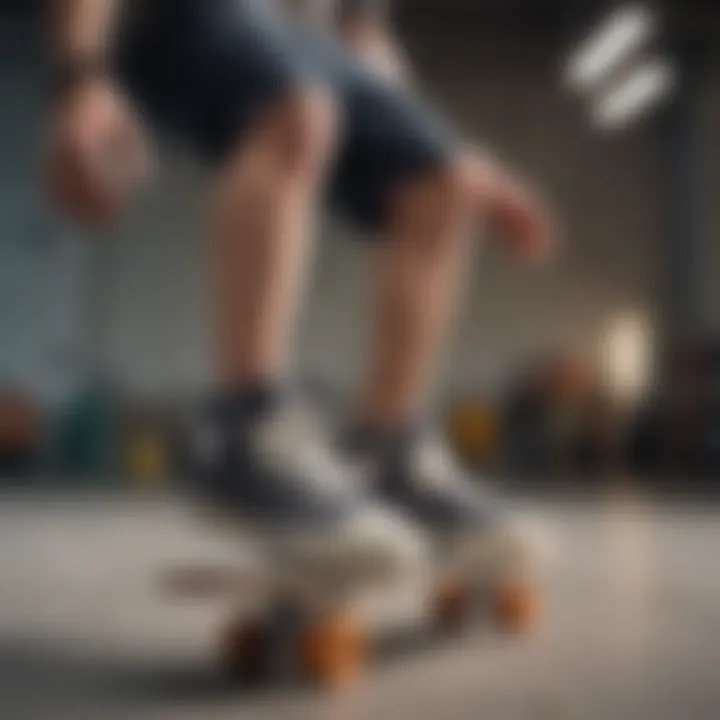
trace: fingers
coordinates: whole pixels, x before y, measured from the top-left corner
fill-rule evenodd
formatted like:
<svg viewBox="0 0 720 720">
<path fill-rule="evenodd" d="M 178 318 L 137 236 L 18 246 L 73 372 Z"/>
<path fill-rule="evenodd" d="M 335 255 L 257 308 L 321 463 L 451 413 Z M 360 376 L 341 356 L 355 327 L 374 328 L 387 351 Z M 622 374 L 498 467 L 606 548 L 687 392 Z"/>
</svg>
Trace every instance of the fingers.
<svg viewBox="0 0 720 720">
<path fill-rule="evenodd" d="M 493 216 L 508 241 L 511 249 L 519 259 L 536 263 L 544 262 L 551 258 L 556 246 L 556 233 L 555 224 L 546 205 L 533 190 L 506 176 L 498 185 Z"/>
<path fill-rule="evenodd" d="M 132 152 L 118 143 L 114 149 L 108 139 L 96 133 L 79 132 L 71 139 L 58 137 L 51 148 L 48 158 L 46 178 L 48 193 L 53 203 L 74 221 L 93 226 L 105 224 L 115 217 L 128 193 L 131 184 L 135 184 L 135 170 L 130 171 L 123 166 L 129 163 L 137 163 Z"/>
<path fill-rule="evenodd" d="M 556 230 L 554 221 L 547 207 L 531 187 L 523 183 L 501 163 L 482 150 L 476 149 L 473 153 L 473 160 L 477 182 L 477 191 L 489 220 L 498 230 L 506 242 L 509 249 L 517 259 L 527 262 L 540 263 L 550 258 L 556 246 Z"/>
<path fill-rule="evenodd" d="M 48 194 L 53 204 L 72 219 L 81 222 L 90 221 L 91 206 L 76 156 L 66 148 L 54 148 L 48 160 L 46 179 Z"/>
<path fill-rule="evenodd" d="M 96 173 L 91 168 L 91 162 L 81 154 L 68 149 L 56 152 L 50 160 L 48 166 L 47 179 L 50 198 L 57 207 L 71 219 L 82 224 L 99 225 L 111 218 L 111 203 Z"/>
</svg>

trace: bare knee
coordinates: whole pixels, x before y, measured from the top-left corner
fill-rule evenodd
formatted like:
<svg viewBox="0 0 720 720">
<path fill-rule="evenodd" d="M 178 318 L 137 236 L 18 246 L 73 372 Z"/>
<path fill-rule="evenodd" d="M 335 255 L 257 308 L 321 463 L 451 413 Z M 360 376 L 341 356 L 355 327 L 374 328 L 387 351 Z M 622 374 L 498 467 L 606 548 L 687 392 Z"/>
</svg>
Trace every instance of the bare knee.
<svg viewBox="0 0 720 720">
<path fill-rule="evenodd" d="M 459 216 L 466 216 L 473 211 L 475 202 L 476 170 L 474 163 L 468 155 L 450 160 L 438 173 L 433 184 L 435 202 L 444 207 L 452 214 Z"/>
<path fill-rule="evenodd" d="M 261 123 L 259 129 L 261 141 L 288 172 L 315 173 L 325 165 L 332 152 L 336 135 L 337 119 L 334 102 L 328 94 L 319 89 L 299 89 L 271 110 Z"/>
<path fill-rule="evenodd" d="M 396 199 L 396 217 L 402 223 L 411 223 L 417 230 L 416 236 L 422 239 L 423 244 L 432 249 L 441 249 L 457 242 L 464 234 L 461 230 L 467 227 L 476 217 L 476 187 L 477 183 L 476 170 L 472 158 L 462 156 L 450 160 L 439 168 L 411 182 L 402 188 Z"/>
</svg>

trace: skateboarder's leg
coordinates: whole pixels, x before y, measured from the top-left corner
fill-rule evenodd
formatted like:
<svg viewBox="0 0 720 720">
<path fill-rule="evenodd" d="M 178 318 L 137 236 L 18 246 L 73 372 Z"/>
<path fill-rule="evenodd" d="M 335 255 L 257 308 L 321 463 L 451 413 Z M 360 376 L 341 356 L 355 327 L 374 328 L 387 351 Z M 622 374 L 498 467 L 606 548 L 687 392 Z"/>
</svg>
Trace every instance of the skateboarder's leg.
<svg viewBox="0 0 720 720">
<path fill-rule="evenodd" d="M 285 345 L 309 244 L 309 228 L 320 183 L 332 154 L 336 129 L 334 100 L 330 88 L 295 51 L 290 27 L 261 3 L 212 2 L 202 3 L 179 0 L 174 3 L 157 3 L 150 15 L 130 26 L 120 52 L 120 72 L 134 98 L 156 123 L 212 164 L 214 178 L 211 185 L 209 228 L 213 277 L 212 294 L 216 320 L 218 380 L 223 392 L 237 392 L 248 386 L 272 381 L 283 370 Z"/>
<path fill-rule="evenodd" d="M 336 184 L 337 201 L 353 215 L 383 233 L 385 241 L 378 258 L 376 306 L 376 332 L 372 357 L 361 403 L 361 414 L 367 424 L 379 427 L 397 425 L 417 414 L 455 301 L 454 296 L 462 278 L 460 265 L 467 245 L 481 218 L 492 221 L 515 249 L 526 254 L 541 253 L 552 245 L 551 231 L 544 209 L 529 191 L 498 164 L 476 151 L 423 100 L 409 86 L 408 66 L 383 9 L 376 2 L 353 3 L 341 17 L 339 32 L 345 46 L 372 75 L 362 75 L 350 64 L 341 75 L 341 84 L 354 110 L 349 119 L 348 138 Z"/>
<path fill-rule="evenodd" d="M 311 230 L 318 185 L 329 156 L 333 137 L 334 115 L 331 101 L 320 91 L 299 91 L 265 116 L 252 133 L 226 161 L 214 186 L 210 222 L 210 239 L 214 281 L 211 286 L 216 310 L 218 374 L 222 388 L 230 393 L 259 384 L 272 383 L 284 372 L 288 337 L 299 301 L 299 291 L 310 246 Z"/>
<path fill-rule="evenodd" d="M 475 227 L 475 216 L 468 178 L 460 162 L 448 161 L 447 165 L 404 186 L 398 194 L 389 218 L 384 243 L 377 248 L 373 293 L 374 323 L 370 360 L 361 394 L 359 411 L 363 424 L 379 429 L 390 428 L 412 421 L 420 413 L 420 406 L 427 392 L 465 266 L 463 262 Z"/>
<path fill-rule="evenodd" d="M 234 523 L 279 543 L 284 554 L 319 565 L 357 567 L 363 572 L 395 568 L 418 557 L 415 538 L 402 522 L 371 505 L 350 481 L 348 472 L 304 408 L 300 407 L 282 390 L 286 344 L 296 306 L 316 196 L 335 142 L 334 86 L 301 49 L 293 28 L 264 3 L 239 3 L 229 0 L 201 3 L 179 0 L 171 4 L 128 46 L 122 67 L 132 93 L 172 133 L 213 162 L 217 177 L 211 188 L 211 244 L 218 340 L 219 394 L 200 432 L 199 472 L 203 494 Z"/>
<path fill-rule="evenodd" d="M 493 491 L 459 467 L 439 441 L 422 434 L 426 431 L 418 426 L 423 405 L 467 268 L 466 260 L 478 217 L 476 169 L 469 157 L 449 160 L 445 166 L 402 187 L 394 200 L 384 244 L 377 249 L 375 296 L 375 332 L 367 381 L 360 398 L 358 427 L 353 442 L 360 455 L 373 458 L 377 469 L 373 483 L 386 502 L 408 514 L 431 534 L 442 575 L 438 589 L 438 612 L 443 613 L 449 596 L 451 608 L 471 608 L 467 598 L 472 586 L 484 580 L 495 591 L 499 623 L 520 629 L 533 620 L 535 612 L 534 569 L 538 538 L 525 519 L 516 518 Z"/>
<path fill-rule="evenodd" d="M 372 484 L 392 507 L 399 507 L 433 533 L 448 560 L 463 565 L 485 557 L 489 548 L 508 558 L 524 547 L 524 532 L 517 532 L 495 498 L 454 465 L 442 448 L 428 442 L 416 428 L 463 278 L 467 249 L 484 211 L 498 218 L 524 240 L 541 229 L 520 221 L 527 208 L 501 174 L 483 161 L 412 92 L 368 75 L 356 75 L 350 69 L 344 87 L 354 110 L 349 119 L 334 189 L 338 207 L 374 231 L 378 241 L 374 290 L 375 330 L 368 369 L 359 404 L 359 419 L 350 444 L 376 468 Z"/>
</svg>

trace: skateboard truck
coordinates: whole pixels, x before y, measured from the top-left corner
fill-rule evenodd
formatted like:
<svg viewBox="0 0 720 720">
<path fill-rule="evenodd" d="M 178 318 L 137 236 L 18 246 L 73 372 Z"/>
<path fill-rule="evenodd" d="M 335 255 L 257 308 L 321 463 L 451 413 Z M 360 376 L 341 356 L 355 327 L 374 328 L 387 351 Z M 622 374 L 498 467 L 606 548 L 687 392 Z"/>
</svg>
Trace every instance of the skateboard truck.
<svg viewBox="0 0 720 720">
<path fill-rule="evenodd" d="M 242 596 L 246 608 L 248 599 L 256 612 L 237 614 L 221 627 L 218 639 L 219 661 L 229 677 L 251 685 L 292 681 L 308 682 L 327 689 L 340 689 L 353 685 L 362 675 L 371 651 L 383 653 L 383 639 L 370 643 L 370 632 L 359 610 L 360 600 L 365 594 L 387 584 L 386 579 L 370 582 L 343 574 L 313 573 L 312 568 L 265 563 L 262 567 L 239 569 L 205 566 L 176 568 L 165 576 L 165 588 L 176 596 L 197 597 Z M 427 599 L 423 609 L 428 639 L 449 638 L 465 630 L 469 623 L 482 615 L 502 631 L 517 634 L 530 630 L 539 618 L 541 608 L 536 587 L 526 568 L 486 566 L 482 571 L 459 568 L 441 578 L 435 573 L 424 580 L 420 591 Z"/>
</svg>

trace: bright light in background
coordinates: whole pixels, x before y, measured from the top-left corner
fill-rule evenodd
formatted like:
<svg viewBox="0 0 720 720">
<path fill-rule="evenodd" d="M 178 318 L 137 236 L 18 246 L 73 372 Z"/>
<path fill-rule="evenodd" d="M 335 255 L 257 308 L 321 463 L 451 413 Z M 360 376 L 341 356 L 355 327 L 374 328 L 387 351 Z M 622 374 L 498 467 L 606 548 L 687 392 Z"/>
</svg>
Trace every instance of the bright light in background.
<svg viewBox="0 0 720 720">
<path fill-rule="evenodd" d="M 593 111 L 592 121 L 595 125 L 603 129 L 613 129 L 627 126 L 631 122 L 655 107 L 671 94 L 676 84 L 676 73 L 671 63 L 663 59 L 657 59 L 645 63 L 636 69 L 619 85 L 598 101 Z"/>
<path fill-rule="evenodd" d="M 614 72 L 627 58 L 647 43 L 657 30 L 658 22 L 654 13 L 648 8 L 642 5 L 622 6 L 610 15 L 580 46 L 569 60 L 566 72 L 566 81 L 572 87 L 579 90 L 591 89 Z"/>
<path fill-rule="evenodd" d="M 618 401 L 629 404 L 637 402 L 650 387 L 654 370 L 653 360 L 654 337 L 651 323 L 642 315 L 633 313 L 620 316 L 611 323 L 605 336 L 601 347 L 603 372 L 607 388 Z"/>
</svg>

